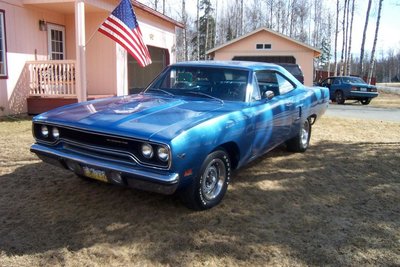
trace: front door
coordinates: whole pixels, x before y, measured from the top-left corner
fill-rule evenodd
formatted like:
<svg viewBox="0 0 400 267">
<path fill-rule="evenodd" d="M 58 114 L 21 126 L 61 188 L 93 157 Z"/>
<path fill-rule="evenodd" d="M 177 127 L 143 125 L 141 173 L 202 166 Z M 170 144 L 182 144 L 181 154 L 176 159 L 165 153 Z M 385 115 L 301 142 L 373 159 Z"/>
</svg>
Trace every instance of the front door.
<svg viewBox="0 0 400 267">
<path fill-rule="evenodd" d="M 293 122 L 294 110 L 292 94 L 294 87 L 290 82 L 279 73 L 267 70 L 256 72 L 256 74 L 262 99 L 253 103 L 253 108 L 255 121 L 254 122 L 255 127 L 253 145 L 253 157 L 258 156 L 275 147 L 286 140 L 290 132 Z M 265 99 L 265 91 L 273 91 L 275 96 L 270 100 Z"/>
<path fill-rule="evenodd" d="M 51 23 L 47 24 L 48 30 L 48 58 L 51 60 L 64 60 L 65 58 L 65 27 L 60 25 L 50 24 Z"/>
</svg>

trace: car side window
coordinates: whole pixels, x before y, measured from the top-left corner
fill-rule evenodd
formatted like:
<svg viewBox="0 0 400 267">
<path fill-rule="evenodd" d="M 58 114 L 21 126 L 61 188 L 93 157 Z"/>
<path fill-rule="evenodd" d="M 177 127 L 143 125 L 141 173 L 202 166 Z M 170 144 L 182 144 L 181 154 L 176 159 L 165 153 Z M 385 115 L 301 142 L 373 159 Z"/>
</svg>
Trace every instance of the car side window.
<svg viewBox="0 0 400 267">
<path fill-rule="evenodd" d="M 255 74 L 253 75 L 252 90 L 251 101 L 256 101 L 261 99 L 260 90 L 257 78 Z"/>
<path fill-rule="evenodd" d="M 340 84 L 340 80 L 341 79 L 337 78 L 335 79 L 334 79 L 332 84 L 336 85 Z"/>
<path fill-rule="evenodd" d="M 265 96 L 265 92 L 270 91 L 274 92 L 275 96 L 279 95 L 279 89 L 277 77 L 275 72 L 267 70 L 261 70 L 263 71 L 258 71 L 257 70 L 256 75 L 261 96 L 263 99 Z"/>
<path fill-rule="evenodd" d="M 295 88 L 291 82 L 281 75 L 277 73 L 277 75 L 276 73 L 279 89 L 279 91 L 280 95 L 285 94 L 291 91 Z"/>
</svg>

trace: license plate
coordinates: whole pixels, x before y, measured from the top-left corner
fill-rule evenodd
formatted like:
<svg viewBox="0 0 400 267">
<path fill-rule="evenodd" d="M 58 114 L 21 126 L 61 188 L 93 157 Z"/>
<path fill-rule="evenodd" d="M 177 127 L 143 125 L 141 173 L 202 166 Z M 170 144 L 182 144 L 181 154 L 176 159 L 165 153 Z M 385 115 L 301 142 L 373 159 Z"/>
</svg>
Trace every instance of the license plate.
<svg viewBox="0 0 400 267">
<path fill-rule="evenodd" d="M 360 91 L 365 92 L 367 91 L 367 88 L 360 88 Z"/>
<path fill-rule="evenodd" d="M 105 171 L 95 169 L 90 167 L 84 166 L 83 168 L 84 176 L 101 181 L 106 182 L 108 182 L 107 175 L 106 177 Z"/>
</svg>

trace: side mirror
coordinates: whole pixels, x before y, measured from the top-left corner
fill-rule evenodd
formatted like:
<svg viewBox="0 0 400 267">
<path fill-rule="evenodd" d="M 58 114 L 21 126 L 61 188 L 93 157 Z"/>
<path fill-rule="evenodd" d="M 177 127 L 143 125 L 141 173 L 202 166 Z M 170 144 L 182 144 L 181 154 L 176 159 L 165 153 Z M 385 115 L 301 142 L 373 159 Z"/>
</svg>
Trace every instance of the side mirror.
<svg viewBox="0 0 400 267">
<path fill-rule="evenodd" d="M 275 96 L 274 92 L 269 90 L 264 93 L 264 98 L 270 100 Z"/>
</svg>

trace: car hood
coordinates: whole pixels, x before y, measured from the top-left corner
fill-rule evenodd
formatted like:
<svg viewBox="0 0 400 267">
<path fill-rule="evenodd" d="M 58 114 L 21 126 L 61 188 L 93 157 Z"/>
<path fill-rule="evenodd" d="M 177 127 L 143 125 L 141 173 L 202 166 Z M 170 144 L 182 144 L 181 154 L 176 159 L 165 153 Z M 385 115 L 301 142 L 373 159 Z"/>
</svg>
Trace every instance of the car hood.
<svg viewBox="0 0 400 267">
<path fill-rule="evenodd" d="M 34 118 L 34 121 L 45 121 L 50 123 L 83 129 L 136 138 L 151 140 L 153 135 L 166 140 L 157 140 L 167 142 L 172 139 L 180 133 L 204 121 L 213 117 L 219 116 L 232 110 L 233 106 L 229 105 L 213 100 L 204 100 L 200 98 L 192 99 L 183 99 L 147 94 L 140 94 L 122 97 L 116 97 L 100 100 L 96 100 L 62 107 L 39 115 Z"/>
</svg>

